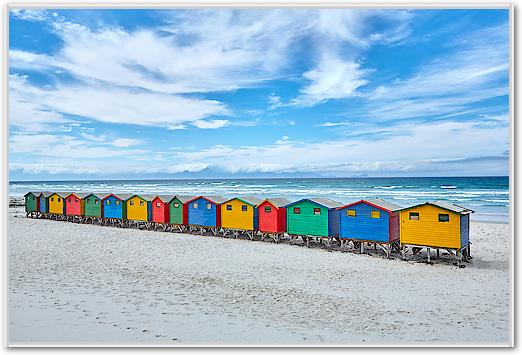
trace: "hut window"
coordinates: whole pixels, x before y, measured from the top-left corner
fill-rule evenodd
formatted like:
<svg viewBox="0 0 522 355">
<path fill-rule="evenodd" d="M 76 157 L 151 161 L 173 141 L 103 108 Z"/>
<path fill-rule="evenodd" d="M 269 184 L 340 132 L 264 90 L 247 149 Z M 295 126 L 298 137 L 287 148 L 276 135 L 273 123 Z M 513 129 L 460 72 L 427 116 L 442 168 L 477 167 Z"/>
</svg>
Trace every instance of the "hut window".
<svg viewBox="0 0 522 355">
<path fill-rule="evenodd" d="M 117 205 L 121 204 L 120 203 L 119 199 L 118 201 L 117 199 L 115 203 L 117 204 L 115 205 Z"/>
<path fill-rule="evenodd" d="M 95 204 L 99 204 L 99 200 L 95 199 L 94 202 L 95 200 Z"/>
<path fill-rule="evenodd" d="M 409 215 L 409 220 L 419 220 L 419 213 L 417 212 L 410 212 Z"/>
<path fill-rule="evenodd" d="M 193 206 L 194 209 L 197 209 L 198 207 L 198 203 L 194 203 Z"/>
<path fill-rule="evenodd" d="M 300 212 L 300 208 L 294 208 L 294 214 L 300 214 L 301 210 Z"/>
<path fill-rule="evenodd" d="M 143 201 L 140 201 L 140 206 L 143 206 L 144 205 Z"/>
<path fill-rule="evenodd" d="M 75 202 L 78 202 L 79 201 L 77 197 L 75 200 Z"/>
<path fill-rule="evenodd" d="M 159 202 L 157 202 L 156 205 L 156 207 L 161 207 L 161 203 Z"/>
<path fill-rule="evenodd" d="M 179 208 L 179 203 L 174 203 L 174 208 Z"/>
<path fill-rule="evenodd" d="M 54 198 L 51 198 L 51 201 L 54 202 Z"/>
<path fill-rule="evenodd" d="M 88 199 L 90 198 L 86 199 L 87 203 L 90 203 L 90 199 Z"/>
<path fill-rule="evenodd" d="M 61 198 L 56 199 L 59 201 L 57 202 L 61 202 Z"/>
<path fill-rule="evenodd" d="M 247 211 L 247 205 L 242 205 L 242 211 Z"/>
<path fill-rule="evenodd" d="M 71 198 L 68 198 L 68 202 L 71 202 Z"/>
<path fill-rule="evenodd" d="M 134 201 L 130 200 L 132 201 L 129 201 L 129 203 L 132 207 L 134 205 Z"/>
<path fill-rule="evenodd" d="M 381 219 L 380 218 L 380 211 L 371 211 L 371 218 Z"/>
<path fill-rule="evenodd" d="M 346 215 L 350 217 L 355 217 L 356 215 L 356 211 L 354 210 L 347 210 Z"/>
<path fill-rule="evenodd" d="M 212 209 L 212 205 L 209 203 L 207 203 L 206 207 L 209 211 L 210 210 Z"/>
<path fill-rule="evenodd" d="M 32 198 L 33 202 L 35 199 L 34 195 Z"/>
<path fill-rule="evenodd" d="M 321 213 L 321 212 L 320 208 L 314 208 L 314 215 L 320 215 Z"/>
<path fill-rule="evenodd" d="M 226 205 L 226 209 L 229 211 L 233 210 L 232 209 L 232 205 Z"/>
<path fill-rule="evenodd" d="M 107 200 L 106 203 L 108 205 L 110 205 L 110 200 Z"/>
<path fill-rule="evenodd" d="M 271 211 L 271 207 L 269 206 L 265 206 L 264 210 L 266 214 L 267 213 L 270 213 Z"/>
<path fill-rule="evenodd" d="M 439 214 L 438 217 L 439 222 L 449 222 L 449 214 Z"/>
</svg>

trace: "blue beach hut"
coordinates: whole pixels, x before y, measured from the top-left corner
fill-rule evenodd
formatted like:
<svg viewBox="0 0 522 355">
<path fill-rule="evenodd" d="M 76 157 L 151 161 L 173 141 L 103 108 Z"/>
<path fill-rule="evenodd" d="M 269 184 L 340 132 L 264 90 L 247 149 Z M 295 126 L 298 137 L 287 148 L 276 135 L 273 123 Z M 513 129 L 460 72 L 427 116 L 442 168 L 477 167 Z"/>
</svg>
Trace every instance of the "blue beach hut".
<svg viewBox="0 0 522 355">
<path fill-rule="evenodd" d="M 385 251 L 389 256 L 389 244 L 399 242 L 400 229 L 399 220 L 399 211 L 402 207 L 390 202 L 378 198 L 374 199 L 361 200 L 338 208 L 339 213 L 339 237 L 342 239 L 348 239 L 360 242 L 362 250 L 362 243 L 371 243 L 387 245 Z"/>
<path fill-rule="evenodd" d="M 226 201 L 227 199 L 222 196 L 198 196 L 186 202 L 187 206 L 188 224 L 193 226 L 208 227 L 221 227 L 221 216 L 220 205 Z"/>
<path fill-rule="evenodd" d="M 102 200 L 102 214 L 103 218 L 114 219 L 125 219 L 126 217 L 125 200 L 132 196 L 129 194 L 121 194 L 117 195 L 113 194 L 104 194 Z"/>
</svg>

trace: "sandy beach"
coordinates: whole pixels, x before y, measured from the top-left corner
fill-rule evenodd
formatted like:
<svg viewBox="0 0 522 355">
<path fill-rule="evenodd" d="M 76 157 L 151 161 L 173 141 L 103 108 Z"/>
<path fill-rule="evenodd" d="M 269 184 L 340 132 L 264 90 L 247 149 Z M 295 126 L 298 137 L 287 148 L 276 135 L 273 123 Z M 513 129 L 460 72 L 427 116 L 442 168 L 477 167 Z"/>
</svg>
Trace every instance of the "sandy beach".
<svg viewBox="0 0 522 355">
<path fill-rule="evenodd" d="M 511 326 L 509 264 L 511 246 L 509 224 L 471 223 L 472 261 L 461 270 L 445 259 L 428 266 L 422 259 L 403 261 L 397 255 L 389 260 L 376 253 L 363 255 L 294 245 L 104 227 L 26 218 L 22 207 L 11 207 L 8 218 L 8 341 L 10 345 L 33 343 L 117 344 L 162 343 L 183 345 L 198 344 L 404 344 L 412 343 L 469 344 L 483 343 L 505 345 L 510 343 Z"/>
</svg>

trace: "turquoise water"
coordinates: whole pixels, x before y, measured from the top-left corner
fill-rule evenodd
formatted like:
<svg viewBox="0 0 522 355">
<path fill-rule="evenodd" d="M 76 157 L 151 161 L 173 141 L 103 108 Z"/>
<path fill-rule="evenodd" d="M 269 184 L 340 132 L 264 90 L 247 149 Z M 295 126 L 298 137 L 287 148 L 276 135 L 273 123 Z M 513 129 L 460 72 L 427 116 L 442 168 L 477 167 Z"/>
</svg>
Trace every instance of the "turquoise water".
<svg viewBox="0 0 522 355">
<path fill-rule="evenodd" d="M 445 200 L 475 210 L 472 220 L 481 220 L 507 222 L 509 217 L 509 177 L 403 177 L 399 178 L 341 178 L 243 179 L 203 179 L 181 180 L 148 180 L 142 181 L 132 180 L 78 181 L 10 182 L 10 196 L 22 196 L 28 191 L 68 191 L 83 192 L 156 193 L 196 195 L 205 194 L 217 194 L 231 197 L 242 195 L 257 195 L 261 197 L 284 196 L 290 199 L 298 199 L 306 197 L 328 197 L 342 203 L 348 203 L 364 198 L 379 197 L 406 207 L 418 203 L 434 200 Z"/>
</svg>

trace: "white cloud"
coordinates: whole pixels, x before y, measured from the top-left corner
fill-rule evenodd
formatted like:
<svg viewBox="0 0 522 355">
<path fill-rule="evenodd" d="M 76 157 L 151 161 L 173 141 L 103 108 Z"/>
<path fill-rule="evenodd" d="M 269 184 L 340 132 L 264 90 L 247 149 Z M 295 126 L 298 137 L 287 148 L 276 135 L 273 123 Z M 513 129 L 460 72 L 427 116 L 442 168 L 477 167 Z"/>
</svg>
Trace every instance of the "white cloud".
<svg viewBox="0 0 522 355">
<path fill-rule="evenodd" d="M 219 101 L 187 98 L 176 95 L 130 90 L 115 87 L 93 86 L 60 85 L 53 89 L 45 89 L 32 86 L 23 78 L 12 74 L 9 79 L 10 97 L 10 123 L 23 127 L 31 123 L 53 123 L 67 121 L 65 115 L 71 115 L 87 117 L 102 122 L 170 127 L 178 127 L 182 123 L 198 120 L 216 114 L 229 114 L 227 108 Z"/>
<path fill-rule="evenodd" d="M 193 152 L 187 151 L 176 152 L 175 156 L 182 161 L 204 164 L 214 168 L 231 172 L 245 172 L 266 171 L 270 166 L 270 171 L 277 172 L 307 171 L 320 172 L 325 170 L 350 171 L 378 171 L 403 168 L 414 171 L 416 164 L 423 162 L 428 165 L 437 160 L 461 159 L 465 157 L 500 156 L 508 147 L 509 130 L 505 125 L 489 127 L 479 119 L 472 122 L 438 122 L 426 124 L 402 124 L 388 129 L 399 134 L 369 140 L 356 137 L 319 143 L 292 142 L 285 136 L 273 145 L 267 145 L 235 148 L 221 145 Z"/>
<path fill-rule="evenodd" d="M 324 55 L 317 67 L 304 73 L 303 76 L 309 83 L 300 90 L 301 95 L 291 101 L 291 105 L 304 106 L 312 106 L 334 99 L 342 99 L 356 96 L 356 89 L 364 85 L 368 82 L 364 77 L 368 70 L 361 69 L 360 64 L 350 61 L 345 61 L 335 56 L 329 55 Z"/>
<path fill-rule="evenodd" d="M 319 124 L 319 126 L 324 127 L 330 127 L 345 126 L 350 124 L 347 122 L 324 122 L 326 123 Z"/>
<path fill-rule="evenodd" d="M 110 144 L 116 147 L 124 147 L 122 148 L 139 145 L 143 143 L 142 141 L 137 139 L 122 138 L 118 138 L 111 141 Z"/>
<path fill-rule="evenodd" d="M 230 121 L 226 120 L 223 120 L 218 119 L 214 120 L 202 120 L 194 121 L 193 124 L 196 127 L 202 129 L 216 129 L 224 127 L 230 125 Z"/>
</svg>

